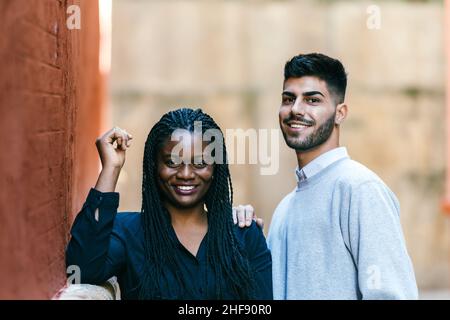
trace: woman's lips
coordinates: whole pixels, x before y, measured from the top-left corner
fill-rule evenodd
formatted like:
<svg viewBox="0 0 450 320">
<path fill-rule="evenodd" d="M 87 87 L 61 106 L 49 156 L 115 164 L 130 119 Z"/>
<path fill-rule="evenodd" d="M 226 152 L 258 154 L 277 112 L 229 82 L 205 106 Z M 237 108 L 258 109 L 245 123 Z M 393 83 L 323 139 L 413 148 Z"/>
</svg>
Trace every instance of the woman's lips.
<svg viewBox="0 0 450 320">
<path fill-rule="evenodd" d="M 177 194 L 182 195 L 190 195 L 196 192 L 197 192 L 197 185 L 172 185 L 172 187 Z"/>
</svg>

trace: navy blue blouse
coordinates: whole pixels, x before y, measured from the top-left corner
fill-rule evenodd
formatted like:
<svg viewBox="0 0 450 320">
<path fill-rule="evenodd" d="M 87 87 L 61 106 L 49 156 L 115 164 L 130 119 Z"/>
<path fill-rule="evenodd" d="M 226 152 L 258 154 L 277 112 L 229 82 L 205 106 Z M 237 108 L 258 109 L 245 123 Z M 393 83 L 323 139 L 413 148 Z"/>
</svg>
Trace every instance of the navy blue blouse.
<svg viewBox="0 0 450 320">
<path fill-rule="evenodd" d="M 79 265 L 81 272 L 81 283 L 101 284 L 113 276 L 117 276 L 121 291 L 121 299 L 137 299 L 140 280 L 143 276 L 144 259 L 144 238 L 140 213 L 117 213 L 119 201 L 119 194 L 114 192 L 104 193 L 91 189 L 82 210 L 77 216 L 71 230 L 71 239 L 66 250 L 66 265 Z M 206 262 L 206 242 L 204 238 L 199 247 L 197 256 L 192 255 L 178 240 L 173 227 L 171 234 L 178 243 L 179 255 L 183 267 L 178 271 L 190 289 L 189 296 L 181 296 L 177 293 L 175 275 L 169 275 L 165 280 L 166 286 L 162 288 L 161 299 L 188 299 L 195 300 L 212 299 L 215 288 L 214 270 Z M 261 229 L 253 222 L 251 226 L 247 228 L 235 227 L 235 233 L 246 253 L 256 281 L 257 289 L 257 299 L 272 299 L 272 268 L 271 255 Z M 223 292 L 224 299 L 238 299 L 230 292 Z M 99 209 L 99 222 L 95 219 L 94 215 L 97 208 Z"/>
</svg>

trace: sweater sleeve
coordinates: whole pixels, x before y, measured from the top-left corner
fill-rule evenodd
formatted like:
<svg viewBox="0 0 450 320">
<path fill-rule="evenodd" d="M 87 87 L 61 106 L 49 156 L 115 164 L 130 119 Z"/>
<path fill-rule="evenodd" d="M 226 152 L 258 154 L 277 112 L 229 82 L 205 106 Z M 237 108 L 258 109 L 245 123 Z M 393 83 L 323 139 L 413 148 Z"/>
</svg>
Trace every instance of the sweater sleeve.
<svg viewBox="0 0 450 320">
<path fill-rule="evenodd" d="M 383 184 L 377 181 L 371 181 L 360 185 L 352 191 L 351 196 L 349 218 L 350 248 L 358 273 L 359 289 L 363 299 L 418 299 L 418 293 L 413 268 L 405 243 L 400 222 L 398 201 L 393 193 Z"/>
<path fill-rule="evenodd" d="M 77 265 L 80 269 L 81 283 L 100 284 L 107 280 L 118 273 L 125 263 L 125 247 L 118 233 L 113 231 L 113 229 L 119 201 L 119 194 L 114 192 L 104 193 L 91 189 L 83 208 L 77 216 L 71 230 L 71 238 L 66 249 L 66 266 Z M 95 217 L 95 213 L 98 208 L 98 222 Z"/>
</svg>

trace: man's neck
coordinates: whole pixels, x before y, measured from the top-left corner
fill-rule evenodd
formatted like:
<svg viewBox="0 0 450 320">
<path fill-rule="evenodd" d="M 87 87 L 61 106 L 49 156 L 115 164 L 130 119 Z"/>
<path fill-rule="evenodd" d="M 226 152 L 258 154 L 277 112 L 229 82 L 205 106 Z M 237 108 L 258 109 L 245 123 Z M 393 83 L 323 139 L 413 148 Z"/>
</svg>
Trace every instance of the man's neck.
<svg viewBox="0 0 450 320">
<path fill-rule="evenodd" d="M 297 159 L 298 164 L 299 168 L 302 168 L 321 155 L 329 151 L 339 147 L 339 138 L 332 135 L 328 140 L 322 144 L 313 149 L 305 151 L 296 151 Z"/>
</svg>

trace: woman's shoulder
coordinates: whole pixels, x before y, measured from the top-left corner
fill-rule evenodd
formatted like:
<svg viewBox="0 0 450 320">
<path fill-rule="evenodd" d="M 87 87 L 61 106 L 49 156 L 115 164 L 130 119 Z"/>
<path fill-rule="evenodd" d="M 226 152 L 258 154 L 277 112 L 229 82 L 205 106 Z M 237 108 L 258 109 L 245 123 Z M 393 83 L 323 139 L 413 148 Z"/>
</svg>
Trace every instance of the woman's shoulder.
<svg viewBox="0 0 450 320">
<path fill-rule="evenodd" d="M 255 221 L 253 221 L 249 227 L 240 227 L 236 224 L 234 227 L 235 233 L 238 239 L 246 249 L 254 250 L 255 248 L 260 246 L 261 242 L 265 244 L 265 237 L 261 228 L 257 225 Z"/>
<path fill-rule="evenodd" d="M 139 212 L 118 212 L 115 218 L 114 225 L 115 232 L 122 233 L 129 231 L 133 232 L 132 233 L 136 232 L 141 229 L 141 213 Z"/>
</svg>

